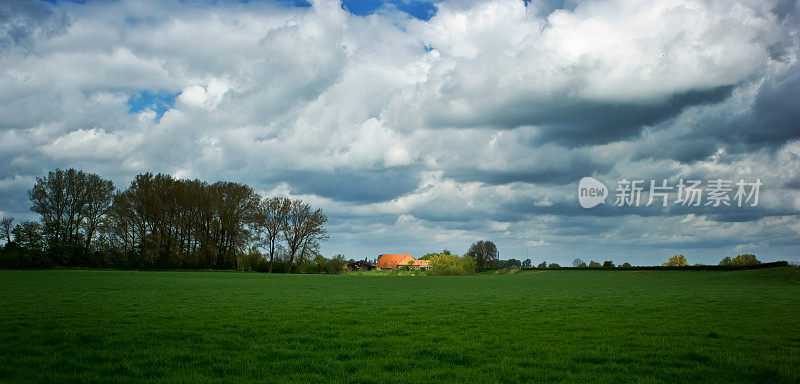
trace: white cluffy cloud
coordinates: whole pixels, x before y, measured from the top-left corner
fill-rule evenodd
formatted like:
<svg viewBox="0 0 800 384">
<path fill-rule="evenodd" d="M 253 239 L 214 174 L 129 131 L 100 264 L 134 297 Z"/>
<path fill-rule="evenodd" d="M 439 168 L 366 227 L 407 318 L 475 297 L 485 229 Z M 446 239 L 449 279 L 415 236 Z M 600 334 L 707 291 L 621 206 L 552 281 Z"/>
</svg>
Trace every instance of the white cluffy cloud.
<svg viewBox="0 0 800 384">
<path fill-rule="evenodd" d="M 190 108 L 202 108 L 213 111 L 222 100 L 225 93 L 228 91 L 229 87 L 225 84 L 217 80 L 212 80 L 205 86 L 195 85 L 184 88 L 178 97 L 178 100 L 184 105 Z"/>
</svg>

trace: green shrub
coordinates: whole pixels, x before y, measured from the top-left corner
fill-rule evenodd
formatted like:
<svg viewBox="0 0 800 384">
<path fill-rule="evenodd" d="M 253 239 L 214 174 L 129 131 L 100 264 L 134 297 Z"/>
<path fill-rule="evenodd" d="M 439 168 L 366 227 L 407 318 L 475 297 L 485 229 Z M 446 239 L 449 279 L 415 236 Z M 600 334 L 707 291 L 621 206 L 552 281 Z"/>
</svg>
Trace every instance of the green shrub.
<svg viewBox="0 0 800 384">
<path fill-rule="evenodd" d="M 240 256 L 240 269 L 247 271 L 266 271 L 267 267 L 266 260 L 263 255 L 259 252 L 253 247 L 249 251 L 249 252 Z"/>
<path fill-rule="evenodd" d="M 476 270 L 476 264 L 475 259 L 468 257 L 461 257 L 457 255 L 447 254 L 442 253 L 434 256 L 430 256 L 428 275 L 467 275 L 474 274 Z"/>
<path fill-rule="evenodd" d="M 680 254 L 677 254 L 671 257 L 670 257 L 668 261 L 662 264 L 662 267 L 680 267 L 689 266 L 689 264 L 687 260 L 684 255 Z"/>
<path fill-rule="evenodd" d="M 331 258 L 326 260 L 325 267 L 325 271 L 329 274 L 338 274 L 342 272 L 347 264 L 347 262 L 343 255 L 339 254 Z"/>
<path fill-rule="evenodd" d="M 761 262 L 757 259 L 755 255 L 751 254 L 744 254 L 735 256 L 732 261 L 734 266 L 748 266 L 761 264 Z"/>
</svg>

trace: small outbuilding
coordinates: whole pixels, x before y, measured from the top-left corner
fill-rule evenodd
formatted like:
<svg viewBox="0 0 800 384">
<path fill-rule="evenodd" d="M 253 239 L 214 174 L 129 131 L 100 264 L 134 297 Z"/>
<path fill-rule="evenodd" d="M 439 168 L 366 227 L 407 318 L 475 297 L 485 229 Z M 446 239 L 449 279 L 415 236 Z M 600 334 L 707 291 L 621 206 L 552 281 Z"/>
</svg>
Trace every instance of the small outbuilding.
<svg viewBox="0 0 800 384">
<path fill-rule="evenodd" d="M 428 260 L 415 260 L 417 259 L 413 260 L 413 265 L 410 266 L 411 269 L 426 269 L 429 267 L 428 264 Z"/>
<path fill-rule="evenodd" d="M 370 271 L 375 269 L 376 267 L 374 265 L 361 261 L 356 261 L 358 262 L 348 263 L 346 267 L 348 271 Z"/>
</svg>

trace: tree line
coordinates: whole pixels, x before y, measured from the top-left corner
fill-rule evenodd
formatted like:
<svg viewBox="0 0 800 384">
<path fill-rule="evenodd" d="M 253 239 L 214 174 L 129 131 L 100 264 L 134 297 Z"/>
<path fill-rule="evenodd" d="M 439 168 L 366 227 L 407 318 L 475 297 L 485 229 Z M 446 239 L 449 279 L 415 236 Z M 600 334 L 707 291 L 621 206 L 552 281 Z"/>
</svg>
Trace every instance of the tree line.
<svg viewBox="0 0 800 384">
<path fill-rule="evenodd" d="M 0 254 L 0 267 L 35 267 L 68 266 L 125 268 L 244 269 L 252 267 L 255 252 L 265 272 L 289 272 L 318 258 L 320 243 L 328 238 L 324 225 L 328 219 L 324 213 L 299 199 L 283 197 L 262 197 L 247 185 L 225 181 L 210 184 L 199 180 L 178 179 L 166 174 L 143 173 L 136 176 L 125 190 L 117 190 L 112 182 L 98 175 L 74 169 L 57 169 L 38 179 L 28 193 L 32 211 L 40 215 L 39 221 L 25 221 L 15 225 L 13 218 L 7 217 L 0 220 L 0 240 L 7 241 Z"/>
</svg>

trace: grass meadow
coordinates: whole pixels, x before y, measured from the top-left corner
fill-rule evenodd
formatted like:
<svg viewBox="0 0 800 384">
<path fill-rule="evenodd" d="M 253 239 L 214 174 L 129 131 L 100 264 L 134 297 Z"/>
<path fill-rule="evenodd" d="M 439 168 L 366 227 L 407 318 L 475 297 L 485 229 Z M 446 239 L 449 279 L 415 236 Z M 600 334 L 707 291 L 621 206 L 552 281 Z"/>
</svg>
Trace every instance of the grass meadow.
<svg viewBox="0 0 800 384">
<path fill-rule="evenodd" d="M 488 275 L 463 276 L 275 275 L 227 272 L 166 272 L 67 270 L 0 271 L 0 381 L 61 383 L 332 382 L 358 383 L 489 382 L 758 382 L 800 382 L 800 276 L 796 267 L 741 271 L 529 271 L 504 276 Z"/>
</svg>

